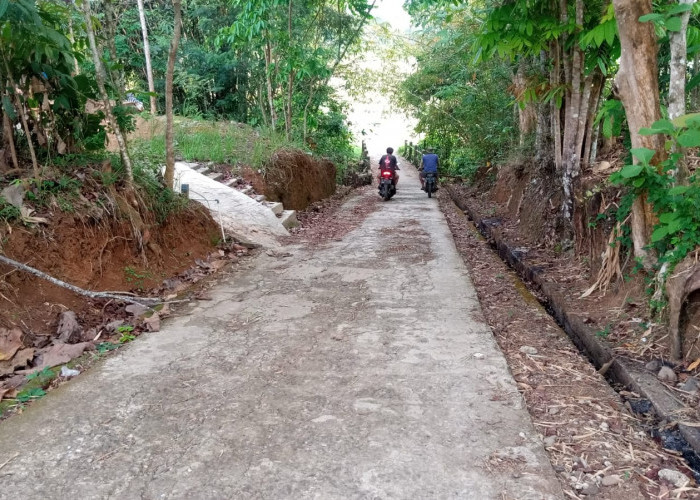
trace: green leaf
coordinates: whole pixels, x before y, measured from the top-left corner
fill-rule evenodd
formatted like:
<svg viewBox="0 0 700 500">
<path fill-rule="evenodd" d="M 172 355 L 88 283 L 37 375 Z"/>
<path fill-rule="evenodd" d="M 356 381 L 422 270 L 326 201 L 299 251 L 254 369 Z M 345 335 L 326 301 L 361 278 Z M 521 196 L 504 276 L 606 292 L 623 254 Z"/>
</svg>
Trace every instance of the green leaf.
<svg viewBox="0 0 700 500">
<path fill-rule="evenodd" d="M 689 186 L 685 186 L 681 185 L 682 186 L 676 186 L 672 188 L 668 191 L 668 194 L 672 196 L 684 194 L 689 188 Z"/>
<path fill-rule="evenodd" d="M 634 165 L 627 165 L 622 168 L 620 172 L 623 178 L 628 178 L 636 177 L 643 169 L 643 165 L 639 164 Z"/>
<path fill-rule="evenodd" d="M 603 135 L 607 138 L 611 138 L 613 135 L 613 118 L 609 116 L 607 117 L 606 117 L 603 123 Z"/>
<path fill-rule="evenodd" d="M 660 241 L 665 237 L 668 235 L 668 228 L 665 226 L 660 226 L 655 229 L 652 234 L 651 239 L 653 243 L 659 242 Z"/>
<path fill-rule="evenodd" d="M 2 18 L 5 13 L 7 9 L 9 4 L 9 0 L 0 0 L 0 18 Z"/>
<path fill-rule="evenodd" d="M 700 146 L 700 130 L 695 129 L 691 129 L 686 131 L 678 137 L 678 143 L 682 146 L 687 148 Z"/>
<path fill-rule="evenodd" d="M 614 42 L 615 38 L 617 34 L 617 26 L 615 21 L 611 21 L 604 23 L 605 29 L 605 37 L 608 44 L 612 46 Z"/>
<path fill-rule="evenodd" d="M 640 177 L 633 180 L 632 185 L 636 188 L 641 188 L 644 184 L 646 180 L 644 177 Z"/>
<path fill-rule="evenodd" d="M 682 115 L 674 119 L 673 122 L 676 127 L 684 127 L 689 126 L 690 123 L 695 120 L 700 120 L 700 113 L 687 113 L 689 114 Z"/>
<path fill-rule="evenodd" d="M 651 21 L 654 22 L 658 21 L 662 21 L 664 20 L 664 16 L 660 14 L 652 13 L 653 14 L 648 14 L 640 17 L 638 22 L 647 22 Z"/>
<path fill-rule="evenodd" d="M 670 135 L 675 132 L 675 128 L 674 123 L 669 120 L 665 119 L 661 119 L 654 122 L 651 126 L 651 128 L 660 132 L 661 133 L 665 133 Z"/>
<path fill-rule="evenodd" d="M 667 225 L 667 231 L 668 235 L 677 233 L 681 228 L 682 226 L 682 222 L 680 219 L 676 219 L 672 221 Z"/>
<path fill-rule="evenodd" d="M 700 84 L 700 73 L 698 73 L 695 75 L 687 82 L 686 87 L 686 92 L 689 92 L 695 88 Z"/>
<path fill-rule="evenodd" d="M 680 17 L 671 17 L 666 19 L 665 24 L 666 28 L 670 31 L 675 32 L 680 32 L 682 28 L 682 21 Z"/>
<path fill-rule="evenodd" d="M 690 4 L 678 4 L 669 9 L 666 13 L 667 16 L 670 16 L 690 11 L 692 9 L 692 5 Z"/>
<path fill-rule="evenodd" d="M 676 212 L 668 212 L 659 215 L 659 221 L 665 224 L 668 224 L 674 221 L 680 217 L 680 215 Z"/>
<path fill-rule="evenodd" d="M 4 111 L 12 121 L 16 120 L 17 116 L 13 105 L 9 97 L 10 96 L 2 96 L 2 107 Z"/>
<path fill-rule="evenodd" d="M 604 41 L 605 39 L 605 32 L 603 27 L 599 25 L 593 31 L 594 40 L 596 45 L 596 46 L 600 47 Z"/>
<path fill-rule="evenodd" d="M 656 152 L 650 148 L 634 148 L 630 150 L 633 155 L 643 164 L 649 164 Z"/>
</svg>

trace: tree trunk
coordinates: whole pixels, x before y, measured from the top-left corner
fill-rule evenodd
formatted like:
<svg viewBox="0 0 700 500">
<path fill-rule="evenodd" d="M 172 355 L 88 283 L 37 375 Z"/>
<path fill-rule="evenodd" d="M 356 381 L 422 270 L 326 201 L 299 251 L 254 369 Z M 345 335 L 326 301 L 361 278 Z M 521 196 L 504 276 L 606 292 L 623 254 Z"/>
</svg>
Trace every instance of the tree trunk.
<svg viewBox="0 0 700 500">
<path fill-rule="evenodd" d="M 267 41 L 264 49 L 266 81 L 268 103 L 270 111 L 270 119 L 273 132 L 276 130 L 277 115 L 275 110 L 274 101 L 271 70 L 271 46 L 269 41 Z"/>
<path fill-rule="evenodd" d="M 285 111 L 285 124 L 287 140 L 291 140 L 292 132 L 292 103 L 293 97 L 294 75 L 295 74 L 294 70 L 290 68 L 287 85 L 287 99 Z M 288 35 L 289 39 L 288 42 L 291 49 L 293 37 L 292 24 L 292 16 L 293 4 L 292 0 L 288 0 Z"/>
<path fill-rule="evenodd" d="M 13 125 L 7 113 L 3 112 L 3 142 L 5 143 L 5 147 L 9 148 L 11 158 L 14 170 L 19 168 L 17 155 L 15 146 L 14 141 L 14 130 Z"/>
<path fill-rule="evenodd" d="M 25 133 L 32 162 L 34 177 L 36 180 L 40 180 L 40 172 L 28 124 L 24 106 L 19 96 L 18 89 L 11 71 L 7 60 L 3 54 L 3 60 L 8 79 L 10 84 L 15 102 L 16 109 L 23 127 Z M 27 104 L 27 110 L 30 108 Z"/>
<path fill-rule="evenodd" d="M 669 32 L 670 50 L 670 64 L 669 62 L 670 75 L 668 105 L 668 110 L 669 118 L 673 120 L 678 117 L 684 115 L 686 111 L 686 96 L 685 91 L 687 67 L 687 28 L 690 15 L 690 11 L 681 14 L 681 27 L 680 31 L 674 32 Z M 682 184 L 686 181 L 690 174 L 684 156 L 679 162 L 677 168 L 674 173 L 678 182 Z M 678 3 L 682 5 L 692 5 L 696 0 L 679 0 Z"/>
<path fill-rule="evenodd" d="M 668 113 L 671 120 L 685 114 L 685 90 L 687 66 L 687 28 L 690 14 L 690 10 L 681 14 L 681 30 L 676 32 L 669 31 L 670 50 L 671 54 L 670 61 L 670 73 L 669 92 Z M 696 0 L 677 0 L 680 5 L 692 5 Z"/>
<path fill-rule="evenodd" d="M 557 104 L 556 99 L 551 99 L 551 132 L 553 137 L 554 157 L 555 168 L 558 173 L 562 168 L 561 129 L 561 111 Z M 552 42 L 552 51 L 554 59 L 550 75 L 550 82 L 553 89 L 557 88 L 560 84 L 561 62 L 561 52 L 559 42 Z"/>
<path fill-rule="evenodd" d="M 562 214 L 566 220 L 571 220 L 573 213 L 573 206 L 574 200 L 573 185 L 574 179 L 580 174 L 581 150 L 585 125 L 582 121 L 587 117 L 587 108 L 584 114 L 581 107 L 585 104 L 583 92 L 585 87 L 582 83 L 584 69 L 582 52 L 578 44 L 574 44 L 571 49 L 572 53 L 571 64 L 565 61 L 565 77 L 568 90 L 565 111 L 564 132 L 562 146 L 563 163 L 562 176 L 562 183 L 564 194 L 562 205 Z M 583 0 L 576 0 L 576 25 L 583 26 Z"/>
<path fill-rule="evenodd" d="M 265 102 L 265 93 L 264 86 L 261 84 L 258 95 L 258 101 L 261 113 L 262 120 L 265 126 L 269 126 L 269 124 L 266 113 Z"/>
<path fill-rule="evenodd" d="M 141 27 L 142 31 L 144 52 L 148 85 L 150 96 L 150 112 L 154 117 L 157 113 L 157 107 L 154 84 L 152 68 L 151 64 L 150 47 L 148 36 L 148 31 L 145 14 L 143 0 L 137 0 Z"/>
<path fill-rule="evenodd" d="M 75 45 L 75 36 L 73 28 L 73 23 L 72 12 L 68 14 L 69 16 L 69 30 L 70 40 L 73 45 Z M 74 63 L 74 69 L 75 75 L 81 74 L 80 73 L 80 69 L 79 64 L 77 58 L 73 57 Z"/>
<path fill-rule="evenodd" d="M 551 106 L 538 101 L 537 106 L 537 111 L 535 137 L 535 160 L 538 165 L 549 165 L 553 157 L 551 154 L 552 150 L 551 141 L 552 130 L 551 123 Z M 545 51 L 541 51 L 539 58 L 538 66 L 542 74 L 546 74 L 546 69 L 548 61 L 548 55 Z"/>
<path fill-rule="evenodd" d="M 125 171 L 127 184 L 127 188 L 133 188 L 133 170 L 125 139 L 118 125 L 113 113 L 111 103 L 105 85 L 107 78 L 107 74 L 100 57 L 99 49 L 97 45 L 92 20 L 92 15 L 89 1 L 83 1 L 82 5 L 86 24 L 86 29 L 96 71 L 96 78 L 101 99 L 105 108 L 105 115 L 118 143 L 121 158 Z"/>
<path fill-rule="evenodd" d="M 165 133 L 166 147 L 166 165 L 164 177 L 165 183 L 168 188 L 172 189 L 174 185 L 174 169 L 175 157 L 174 153 L 173 114 L 173 85 L 174 69 L 177 52 L 181 34 L 181 0 L 173 0 L 174 14 L 174 30 L 169 52 L 167 69 L 166 73 L 165 96 L 166 129 Z"/>
<path fill-rule="evenodd" d="M 115 43 L 117 18 L 112 0 L 104 0 L 105 14 L 105 23 L 107 46 L 110 54 L 112 65 L 118 64 L 119 60 Z M 123 70 L 121 67 L 114 68 L 110 68 L 110 73 L 113 83 L 118 94 L 119 104 L 125 99 L 125 88 Z"/>
<path fill-rule="evenodd" d="M 652 123 L 661 118 L 658 79 L 657 44 L 653 23 L 642 23 L 638 21 L 640 17 L 652 12 L 652 0 L 613 0 L 622 50 L 619 69 L 615 79 L 626 114 L 633 148 L 645 147 L 658 151 L 653 161 L 657 163 L 663 160 L 664 152 L 664 141 L 662 135 L 641 136 L 638 131 L 643 127 L 649 127 Z M 645 196 L 640 196 L 633 204 L 631 221 L 632 237 L 635 257 L 640 259 L 646 269 L 651 269 L 653 264 L 651 256 L 646 247 L 649 243 L 654 221 L 652 210 Z"/>
<path fill-rule="evenodd" d="M 605 82 L 605 76 L 596 70 L 594 76 L 589 100 L 588 113 L 586 124 L 586 139 L 582 159 L 582 168 L 586 168 L 595 162 L 595 158 L 597 151 L 597 144 L 600 126 L 594 126 L 595 118 L 599 108 L 603 89 Z"/>
<path fill-rule="evenodd" d="M 537 118 L 536 105 L 535 101 L 519 102 L 517 105 L 519 128 L 519 145 L 522 146 L 525 144 L 525 139 L 534 131 Z M 513 78 L 513 87 L 515 91 L 515 95 L 517 99 L 521 100 L 524 94 L 527 90 L 528 83 L 526 77 L 526 72 L 527 66 L 525 58 L 521 57 L 518 65 L 518 69 Z"/>
</svg>

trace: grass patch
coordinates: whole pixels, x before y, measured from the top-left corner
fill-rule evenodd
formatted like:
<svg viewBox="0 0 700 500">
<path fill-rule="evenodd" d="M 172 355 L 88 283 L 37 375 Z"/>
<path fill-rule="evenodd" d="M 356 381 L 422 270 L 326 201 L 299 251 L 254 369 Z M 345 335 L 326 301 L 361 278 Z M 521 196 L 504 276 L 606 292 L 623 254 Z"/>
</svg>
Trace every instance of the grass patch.
<svg viewBox="0 0 700 500">
<path fill-rule="evenodd" d="M 192 119 L 178 120 L 174 125 L 174 135 L 176 155 L 187 162 L 213 162 L 223 164 L 235 164 L 246 165 L 256 169 L 262 168 L 273 153 L 278 149 L 290 147 L 304 149 L 302 145 L 286 139 L 283 134 L 262 130 L 256 130 L 249 126 L 236 123 L 222 122 L 210 122 Z M 165 135 L 159 134 L 150 139 L 138 139 L 131 142 L 134 157 L 157 159 L 163 165 L 165 157 Z"/>
</svg>

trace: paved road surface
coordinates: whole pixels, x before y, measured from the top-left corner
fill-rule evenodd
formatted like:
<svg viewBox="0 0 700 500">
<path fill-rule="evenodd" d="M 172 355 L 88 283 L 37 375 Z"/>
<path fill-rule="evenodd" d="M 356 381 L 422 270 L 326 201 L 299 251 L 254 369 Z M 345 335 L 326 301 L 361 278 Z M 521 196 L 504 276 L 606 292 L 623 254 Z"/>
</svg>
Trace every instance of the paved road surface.
<svg viewBox="0 0 700 500">
<path fill-rule="evenodd" d="M 193 305 L 184 316 L 170 320 L 161 332 L 146 335 L 87 373 L 51 393 L 23 414 L 0 424 L 0 464 L 19 454 L 0 470 L 0 498 L 50 499 L 205 499 L 254 498 L 277 499 L 415 498 L 528 499 L 564 497 L 501 353 L 484 321 L 474 290 L 437 203 L 420 191 L 415 170 L 403 169 L 398 195 L 375 211 L 353 233 L 318 248 L 291 247 L 292 258 L 259 256 L 246 268 L 226 277 L 213 291 L 213 300 Z M 345 208 L 368 200 L 355 197 Z"/>
</svg>

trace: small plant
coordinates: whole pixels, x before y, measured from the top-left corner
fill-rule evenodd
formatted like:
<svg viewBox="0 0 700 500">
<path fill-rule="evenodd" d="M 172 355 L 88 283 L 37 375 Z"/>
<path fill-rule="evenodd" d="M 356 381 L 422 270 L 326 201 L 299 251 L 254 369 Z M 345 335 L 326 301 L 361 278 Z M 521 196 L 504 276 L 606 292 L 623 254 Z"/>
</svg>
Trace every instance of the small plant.
<svg viewBox="0 0 700 500">
<path fill-rule="evenodd" d="M 47 379 L 49 380 L 55 377 L 55 372 L 48 367 L 45 367 L 43 370 L 36 372 L 30 374 L 26 376 L 27 381 L 37 379 L 41 380 L 42 379 Z"/>
<path fill-rule="evenodd" d="M 108 352 L 119 348 L 119 346 L 121 345 L 110 342 L 101 342 L 103 343 L 99 343 L 96 347 L 97 353 L 100 355 L 106 354 Z"/>
<path fill-rule="evenodd" d="M 119 340 L 119 343 L 123 344 L 134 340 L 137 337 L 130 332 L 134 332 L 134 327 L 129 325 L 124 325 L 117 328 L 117 332 L 122 334 Z"/>
<path fill-rule="evenodd" d="M 612 328 L 610 324 L 608 324 L 602 329 L 595 332 L 596 337 L 604 339 L 606 338 L 610 335 Z"/>
<path fill-rule="evenodd" d="M 0 197 L 0 220 L 4 221 L 9 222 L 19 219 L 21 215 L 20 209 L 6 201 L 3 197 Z"/>
<path fill-rule="evenodd" d="M 35 388 L 26 389 L 18 393 L 16 398 L 19 403 L 25 403 L 34 400 L 39 399 L 47 394 L 42 388 L 38 387 L 33 387 Z"/>
<path fill-rule="evenodd" d="M 132 334 L 127 333 L 123 333 L 119 340 L 119 342 L 122 344 L 135 340 L 136 336 Z"/>
<path fill-rule="evenodd" d="M 130 266 L 126 266 L 124 269 L 125 277 L 126 282 L 132 284 L 137 290 L 143 291 L 145 284 L 145 280 L 149 279 L 152 277 L 150 273 L 144 271 L 140 272 L 134 268 Z"/>
</svg>

